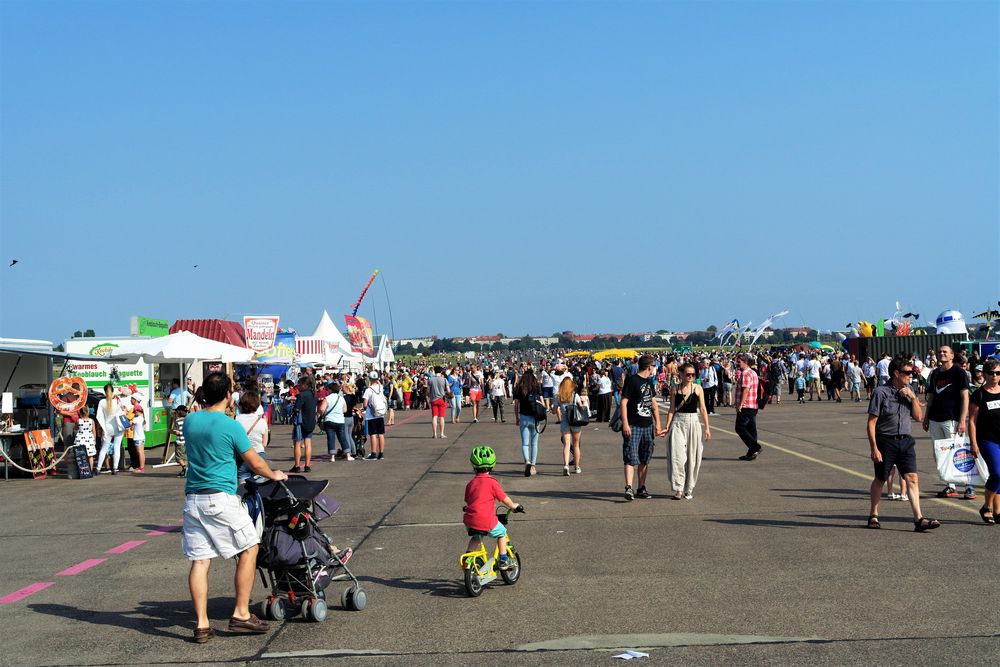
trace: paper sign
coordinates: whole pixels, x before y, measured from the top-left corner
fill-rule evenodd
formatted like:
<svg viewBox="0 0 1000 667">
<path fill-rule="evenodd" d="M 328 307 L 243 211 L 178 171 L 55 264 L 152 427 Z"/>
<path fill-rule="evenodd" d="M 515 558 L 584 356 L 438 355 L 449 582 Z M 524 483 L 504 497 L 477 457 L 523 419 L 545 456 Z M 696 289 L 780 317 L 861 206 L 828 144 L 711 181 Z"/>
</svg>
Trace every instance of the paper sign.
<svg viewBox="0 0 1000 667">
<path fill-rule="evenodd" d="M 279 316 L 244 316 L 244 328 L 247 347 L 257 352 L 262 352 L 273 348 L 278 329 Z"/>
</svg>

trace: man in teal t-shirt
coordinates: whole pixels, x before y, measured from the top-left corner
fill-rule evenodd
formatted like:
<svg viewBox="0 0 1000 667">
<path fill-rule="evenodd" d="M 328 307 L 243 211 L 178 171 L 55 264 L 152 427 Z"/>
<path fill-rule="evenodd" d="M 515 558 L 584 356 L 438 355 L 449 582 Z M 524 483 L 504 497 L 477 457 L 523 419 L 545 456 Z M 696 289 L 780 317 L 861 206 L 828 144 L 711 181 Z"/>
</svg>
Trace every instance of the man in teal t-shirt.
<svg viewBox="0 0 1000 667">
<path fill-rule="evenodd" d="M 195 643 L 205 643 L 214 636 L 207 614 L 208 572 L 212 559 L 219 556 L 226 558 L 238 557 L 235 585 L 235 607 L 228 626 L 229 632 L 265 633 L 270 627 L 249 612 L 249 600 L 253 585 L 259 540 L 254 524 L 237 495 L 237 457 L 241 457 L 255 474 L 277 481 L 288 479 L 284 472 L 271 470 L 267 463 L 253 449 L 246 433 L 239 423 L 226 415 L 225 411 L 231 401 L 231 380 L 221 373 L 212 373 L 205 379 L 202 389 L 208 407 L 187 417 L 183 427 L 188 459 L 182 539 L 183 551 L 190 561 L 189 584 L 197 620 L 194 636 Z"/>
</svg>

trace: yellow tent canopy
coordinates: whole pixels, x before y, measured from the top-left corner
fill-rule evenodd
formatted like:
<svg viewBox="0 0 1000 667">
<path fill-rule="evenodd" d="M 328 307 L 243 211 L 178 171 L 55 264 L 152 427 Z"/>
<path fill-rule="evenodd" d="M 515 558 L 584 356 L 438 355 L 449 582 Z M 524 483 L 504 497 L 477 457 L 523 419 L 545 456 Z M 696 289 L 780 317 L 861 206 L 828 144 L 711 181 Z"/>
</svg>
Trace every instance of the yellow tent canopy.
<svg viewBox="0 0 1000 667">
<path fill-rule="evenodd" d="M 634 349 L 607 349 L 594 354 L 593 357 L 596 360 L 602 360 L 612 358 L 625 358 L 630 359 L 638 355 Z"/>
<path fill-rule="evenodd" d="M 565 354 L 564 357 L 581 357 L 590 356 L 590 353 L 586 351 L 573 351 Z"/>
</svg>

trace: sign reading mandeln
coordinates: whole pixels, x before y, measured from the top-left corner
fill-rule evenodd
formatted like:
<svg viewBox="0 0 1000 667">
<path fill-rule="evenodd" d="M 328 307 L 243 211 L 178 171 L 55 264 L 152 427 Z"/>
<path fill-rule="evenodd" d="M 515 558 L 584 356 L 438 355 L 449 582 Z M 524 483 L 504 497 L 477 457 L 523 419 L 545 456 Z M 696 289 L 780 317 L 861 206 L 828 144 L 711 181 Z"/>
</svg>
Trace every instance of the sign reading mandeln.
<svg viewBox="0 0 1000 667">
<path fill-rule="evenodd" d="M 245 336 L 247 347 L 257 352 L 262 352 L 271 349 L 274 345 L 278 329 L 279 316 L 244 316 L 244 323 Z"/>
</svg>

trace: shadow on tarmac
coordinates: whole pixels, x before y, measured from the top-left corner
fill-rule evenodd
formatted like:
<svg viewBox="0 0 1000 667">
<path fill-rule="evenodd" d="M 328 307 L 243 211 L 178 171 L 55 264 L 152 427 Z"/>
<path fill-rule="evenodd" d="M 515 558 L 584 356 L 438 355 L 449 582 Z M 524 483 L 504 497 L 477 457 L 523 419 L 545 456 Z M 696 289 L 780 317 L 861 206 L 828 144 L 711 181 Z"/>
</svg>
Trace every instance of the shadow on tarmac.
<svg viewBox="0 0 1000 667">
<path fill-rule="evenodd" d="M 191 601 L 187 599 L 178 601 L 141 601 L 136 609 L 118 612 L 110 611 L 89 610 L 58 604 L 29 604 L 28 608 L 38 613 L 115 628 L 135 630 L 148 635 L 174 639 L 192 640 L 191 630 L 196 625 Z M 228 618 L 232 610 L 233 598 L 216 597 L 208 599 L 208 610 L 210 618 Z"/>
<path fill-rule="evenodd" d="M 554 490 L 534 491 L 526 491 L 520 490 L 515 494 L 519 497 L 559 498 L 579 500 L 594 500 L 618 503 L 624 503 L 629 502 L 624 499 L 622 493 L 584 490 L 578 491 L 558 491 Z"/>
<path fill-rule="evenodd" d="M 832 489 L 807 489 L 803 488 L 793 489 L 773 488 L 771 491 L 779 492 L 783 497 L 811 499 L 824 499 L 855 500 L 859 496 L 869 497 L 870 491 L 867 489 L 850 488 Z M 798 495 L 780 492 L 799 492 L 812 495 Z"/>
<path fill-rule="evenodd" d="M 386 587 L 391 588 L 421 591 L 434 597 L 459 598 L 468 597 L 462 582 L 457 580 L 422 579 L 410 577 L 404 577 L 392 579 L 365 576 L 361 579 L 366 582 L 373 582 Z"/>
</svg>

